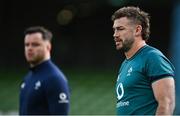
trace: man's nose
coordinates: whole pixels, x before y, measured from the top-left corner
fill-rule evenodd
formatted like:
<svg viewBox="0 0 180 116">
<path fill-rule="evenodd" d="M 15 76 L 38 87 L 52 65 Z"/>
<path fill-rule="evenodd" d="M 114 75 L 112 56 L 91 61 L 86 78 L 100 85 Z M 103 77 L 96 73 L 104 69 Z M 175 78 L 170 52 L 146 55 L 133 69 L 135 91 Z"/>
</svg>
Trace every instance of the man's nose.
<svg viewBox="0 0 180 116">
<path fill-rule="evenodd" d="M 32 45 L 28 45 L 27 47 L 26 45 L 27 50 L 32 50 Z"/>
<path fill-rule="evenodd" d="M 114 31 L 113 37 L 115 37 L 113 38 L 117 37 L 117 31 Z"/>
<path fill-rule="evenodd" d="M 118 36 L 117 32 L 114 32 L 113 37 L 114 37 L 114 41 L 116 41 L 116 39 Z"/>
</svg>

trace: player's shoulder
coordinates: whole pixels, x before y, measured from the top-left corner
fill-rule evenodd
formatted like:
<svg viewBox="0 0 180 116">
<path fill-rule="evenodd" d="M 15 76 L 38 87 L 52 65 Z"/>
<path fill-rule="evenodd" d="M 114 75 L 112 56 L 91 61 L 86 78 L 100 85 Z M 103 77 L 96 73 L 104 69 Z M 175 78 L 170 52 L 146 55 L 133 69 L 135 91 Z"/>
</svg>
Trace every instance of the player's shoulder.
<svg viewBox="0 0 180 116">
<path fill-rule="evenodd" d="M 54 71 L 53 69 L 47 77 L 48 80 L 51 81 L 63 81 L 61 82 L 66 81 L 67 81 L 66 77 L 62 71 L 57 67 L 55 69 L 54 67 Z"/>
<path fill-rule="evenodd" d="M 55 74 L 52 74 L 48 76 L 43 80 L 43 82 L 45 86 L 46 89 L 47 87 L 47 89 L 52 87 L 55 88 L 53 87 L 57 88 L 55 87 L 59 88 L 57 87 L 67 86 L 68 84 L 68 83 L 67 79 L 63 76 Z"/>
<path fill-rule="evenodd" d="M 164 57 L 163 53 L 158 49 L 149 45 L 147 45 L 144 51 L 146 57 L 149 58 L 163 56 Z"/>
<path fill-rule="evenodd" d="M 171 64 L 170 60 L 158 49 L 154 47 L 150 46 L 147 46 L 147 48 L 145 52 L 144 53 L 144 59 L 147 60 L 145 61 L 150 63 L 148 64 L 154 63 L 152 64 L 157 63 L 158 64 L 163 62 L 167 62 Z"/>
<path fill-rule="evenodd" d="M 59 67 L 60 66 L 58 66 L 54 63 L 51 61 L 50 60 L 50 64 L 48 70 L 48 75 L 46 75 L 47 79 L 51 81 L 64 81 L 65 80 L 66 82 L 66 78 L 64 74 Z"/>
</svg>

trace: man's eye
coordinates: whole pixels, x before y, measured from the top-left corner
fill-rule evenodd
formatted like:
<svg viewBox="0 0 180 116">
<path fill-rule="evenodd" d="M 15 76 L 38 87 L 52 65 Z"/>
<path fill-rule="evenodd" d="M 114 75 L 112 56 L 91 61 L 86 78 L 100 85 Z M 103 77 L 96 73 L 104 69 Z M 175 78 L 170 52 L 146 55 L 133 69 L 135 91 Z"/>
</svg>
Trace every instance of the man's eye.
<svg viewBox="0 0 180 116">
<path fill-rule="evenodd" d="M 32 46 L 36 47 L 40 45 L 40 44 L 37 43 L 33 43 Z"/>
<path fill-rule="evenodd" d="M 25 46 L 29 46 L 29 44 L 25 44 Z"/>
<path fill-rule="evenodd" d="M 116 30 L 124 30 L 124 28 L 119 28 Z"/>
</svg>

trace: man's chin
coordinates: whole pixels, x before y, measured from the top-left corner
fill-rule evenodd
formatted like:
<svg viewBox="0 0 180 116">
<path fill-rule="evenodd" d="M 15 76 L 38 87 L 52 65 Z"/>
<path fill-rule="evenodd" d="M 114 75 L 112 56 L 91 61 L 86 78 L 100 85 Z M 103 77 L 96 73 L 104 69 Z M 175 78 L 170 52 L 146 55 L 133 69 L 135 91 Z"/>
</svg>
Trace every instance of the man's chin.
<svg viewBox="0 0 180 116">
<path fill-rule="evenodd" d="M 121 50 L 122 48 L 123 47 L 116 46 L 116 50 Z"/>
<path fill-rule="evenodd" d="M 27 62 L 30 63 L 30 64 L 35 62 L 35 61 L 31 59 L 27 59 Z"/>
</svg>

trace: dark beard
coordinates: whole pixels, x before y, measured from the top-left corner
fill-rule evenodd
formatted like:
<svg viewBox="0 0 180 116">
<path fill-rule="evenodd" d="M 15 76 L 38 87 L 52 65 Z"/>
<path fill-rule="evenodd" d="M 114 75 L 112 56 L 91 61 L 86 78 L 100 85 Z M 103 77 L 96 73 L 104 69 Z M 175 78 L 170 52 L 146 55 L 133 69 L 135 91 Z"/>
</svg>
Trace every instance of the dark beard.
<svg viewBox="0 0 180 116">
<path fill-rule="evenodd" d="M 123 43 L 122 51 L 123 50 L 124 52 L 128 52 L 132 47 L 133 42 L 134 44 L 134 39 L 128 39 L 129 40 L 125 40 Z"/>
<path fill-rule="evenodd" d="M 28 61 L 28 63 L 30 64 L 30 68 L 32 66 L 35 66 L 43 62 L 43 60 L 44 59 L 41 58 L 37 59 L 33 61 Z"/>
</svg>

